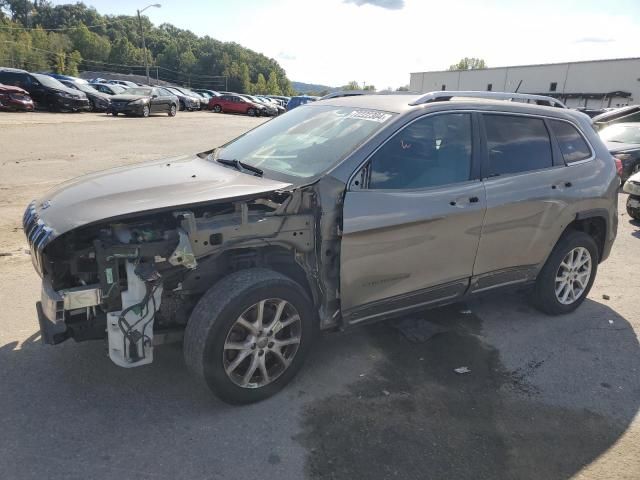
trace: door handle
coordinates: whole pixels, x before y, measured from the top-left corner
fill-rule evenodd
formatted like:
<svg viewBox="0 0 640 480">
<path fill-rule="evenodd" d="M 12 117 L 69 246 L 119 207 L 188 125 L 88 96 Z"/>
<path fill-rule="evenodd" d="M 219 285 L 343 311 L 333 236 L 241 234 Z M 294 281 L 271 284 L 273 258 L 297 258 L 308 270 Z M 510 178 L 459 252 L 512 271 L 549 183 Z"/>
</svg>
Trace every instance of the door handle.
<svg viewBox="0 0 640 480">
<path fill-rule="evenodd" d="M 474 197 L 470 197 L 469 200 L 470 203 L 477 203 L 479 202 L 479 198 L 476 196 L 472 196 Z"/>
<path fill-rule="evenodd" d="M 564 182 L 560 182 L 562 183 L 552 185 L 551 188 L 555 190 L 556 188 L 557 190 L 558 186 L 563 186 L 567 188 L 569 188 L 573 186 L 572 182 L 568 181 Z"/>
</svg>

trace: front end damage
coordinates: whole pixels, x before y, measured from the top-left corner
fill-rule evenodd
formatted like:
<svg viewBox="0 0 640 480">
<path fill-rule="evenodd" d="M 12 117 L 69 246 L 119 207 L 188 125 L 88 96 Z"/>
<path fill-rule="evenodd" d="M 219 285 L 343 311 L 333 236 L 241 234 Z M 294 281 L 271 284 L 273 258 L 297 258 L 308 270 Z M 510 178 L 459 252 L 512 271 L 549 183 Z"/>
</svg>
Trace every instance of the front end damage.
<svg viewBox="0 0 640 480">
<path fill-rule="evenodd" d="M 82 226 L 58 235 L 54 225 L 47 225 L 46 211 L 31 204 L 25 213 L 23 224 L 31 249 L 34 266 L 43 280 L 42 297 L 37 307 L 43 343 L 56 344 L 70 338 L 77 341 L 107 338 L 110 359 L 119 366 L 132 367 L 152 362 L 154 345 L 180 338 L 191 312 L 201 295 L 225 275 L 240 269 L 265 266 L 284 273 L 305 286 L 320 312 L 321 321 L 325 327 L 335 323 L 338 310 L 338 274 L 336 257 L 338 232 L 334 202 L 331 212 L 323 212 L 319 202 L 322 192 L 311 186 L 290 191 L 274 191 L 240 199 L 229 199 L 138 214 L 130 214 Z"/>
</svg>

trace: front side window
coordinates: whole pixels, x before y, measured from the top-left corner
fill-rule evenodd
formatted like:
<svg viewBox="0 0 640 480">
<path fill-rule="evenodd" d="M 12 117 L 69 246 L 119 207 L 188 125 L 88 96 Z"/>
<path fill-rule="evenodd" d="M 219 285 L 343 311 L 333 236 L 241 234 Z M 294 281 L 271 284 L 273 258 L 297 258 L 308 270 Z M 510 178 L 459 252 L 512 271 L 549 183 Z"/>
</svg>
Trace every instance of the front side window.
<svg viewBox="0 0 640 480">
<path fill-rule="evenodd" d="M 577 131 L 575 127 L 568 123 L 563 121 L 551 120 L 549 124 L 557 140 L 565 162 L 568 163 L 584 160 L 591 157 L 591 150 L 581 134 Z"/>
<path fill-rule="evenodd" d="M 552 167 L 553 163 L 552 150 L 549 134 L 542 119 L 520 116 L 485 114 L 483 118 L 486 132 L 489 164 L 489 176 L 532 171 Z"/>
<path fill-rule="evenodd" d="M 313 177 L 333 166 L 345 157 L 372 135 L 394 116 L 391 113 L 373 110 L 323 105 L 300 107 L 284 115 L 272 119 L 221 148 L 216 154 L 214 158 L 239 161 L 266 171 L 284 175 L 288 179 Z"/>
<path fill-rule="evenodd" d="M 390 138 L 373 156 L 370 161 L 370 170 L 369 189 L 415 189 L 433 187 L 466 181 L 470 179 L 472 151 L 472 138 L 471 115 L 467 113 L 433 115 L 415 121 Z"/>
</svg>

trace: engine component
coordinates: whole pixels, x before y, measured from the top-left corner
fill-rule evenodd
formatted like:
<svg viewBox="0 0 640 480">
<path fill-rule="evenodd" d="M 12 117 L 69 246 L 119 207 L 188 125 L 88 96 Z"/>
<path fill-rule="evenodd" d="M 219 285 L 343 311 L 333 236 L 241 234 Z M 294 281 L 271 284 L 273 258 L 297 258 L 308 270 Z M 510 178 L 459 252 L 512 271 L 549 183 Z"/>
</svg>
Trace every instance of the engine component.
<svg viewBox="0 0 640 480">
<path fill-rule="evenodd" d="M 144 365 L 153 362 L 153 326 L 155 315 L 161 303 L 162 287 L 160 276 L 145 271 L 145 277 L 156 279 L 152 282 L 145 281 L 136 274 L 136 267 L 131 261 L 126 262 L 127 290 L 121 292 L 122 310 L 107 313 L 107 329 L 110 358 L 116 365 L 127 368 Z"/>
</svg>

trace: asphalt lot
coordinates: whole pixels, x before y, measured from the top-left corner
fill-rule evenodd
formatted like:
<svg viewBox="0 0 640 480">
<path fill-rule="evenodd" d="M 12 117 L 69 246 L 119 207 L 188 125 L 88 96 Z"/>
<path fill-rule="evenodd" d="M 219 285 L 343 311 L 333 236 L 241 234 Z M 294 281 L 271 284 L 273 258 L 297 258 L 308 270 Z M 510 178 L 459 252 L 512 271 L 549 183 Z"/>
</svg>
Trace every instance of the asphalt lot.
<svg viewBox="0 0 640 480">
<path fill-rule="evenodd" d="M 0 114 L 0 382 L 0 479 L 229 479 L 254 478 L 307 479 L 640 479 L 640 366 L 638 293 L 640 289 L 640 224 L 630 222 L 624 211 L 624 195 L 620 195 L 620 230 L 610 259 L 602 265 L 590 297 L 576 313 L 551 319 L 530 308 L 525 292 L 497 294 L 472 302 L 426 312 L 413 318 L 322 336 L 300 376 L 280 394 L 260 404 L 237 408 L 219 402 L 187 373 L 178 344 L 157 348 L 153 365 L 127 370 L 112 365 L 101 342 L 66 343 L 53 347 L 40 345 L 34 304 L 39 298 L 39 279 L 32 268 L 20 226 L 22 211 L 28 202 L 58 182 L 91 171 L 165 156 L 206 150 L 258 124 L 263 119 L 182 111 L 176 118 L 113 118 L 97 114 Z M 470 374 L 456 374 L 454 368 L 469 366 Z"/>
</svg>

